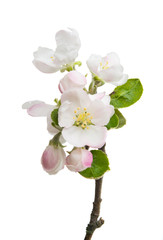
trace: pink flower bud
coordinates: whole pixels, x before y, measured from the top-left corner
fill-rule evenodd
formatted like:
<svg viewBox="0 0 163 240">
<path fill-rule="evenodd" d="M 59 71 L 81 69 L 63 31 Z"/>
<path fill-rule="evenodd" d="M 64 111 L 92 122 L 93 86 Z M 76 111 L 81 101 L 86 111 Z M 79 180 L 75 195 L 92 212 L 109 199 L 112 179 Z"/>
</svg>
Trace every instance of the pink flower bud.
<svg viewBox="0 0 163 240">
<path fill-rule="evenodd" d="M 66 158 L 66 164 L 67 168 L 71 171 L 78 172 L 82 171 L 89 167 L 91 167 L 91 166 L 93 159 L 92 153 L 90 151 L 83 149 L 80 148 L 73 150 L 70 155 Z"/>
<path fill-rule="evenodd" d="M 63 93 L 63 92 L 68 90 L 72 88 L 82 88 L 86 85 L 87 81 L 85 77 L 85 76 L 80 73 L 76 71 L 70 71 L 69 73 L 65 75 L 65 77 L 61 79 L 59 84 L 58 87 L 61 93 Z"/>
<path fill-rule="evenodd" d="M 55 148 L 54 146 L 50 145 L 46 147 L 45 151 L 44 151 L 42 156 L 41 161 L 43 168 L 47 173 L 51 174 L 55 174 L 59 171 L 64 168 L 65 163 L 66 155 L 63 149 L 61 148 Z"/>
</svg>

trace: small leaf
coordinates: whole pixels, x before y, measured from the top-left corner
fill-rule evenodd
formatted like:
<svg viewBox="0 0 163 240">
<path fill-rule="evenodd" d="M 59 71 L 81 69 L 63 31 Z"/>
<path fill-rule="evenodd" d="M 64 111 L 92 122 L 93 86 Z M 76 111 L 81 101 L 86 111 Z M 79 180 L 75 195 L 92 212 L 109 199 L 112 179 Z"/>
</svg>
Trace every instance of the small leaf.
<svg viewBox="0 0 163 240">
<path fill-rule="evenodd" d="M 117 127 L 117 128 L 121 128 L 122 127 L 126 124 L 126 120 L 122 114 L 118 109 L 115 109 L 115 113 L 119 119 L 119 123 Z"/>
<path fill-rule="evenodd" d="M 91 179 L 97 179 L 103 176 L 106 171 L 110 170 L 109 166 L 109 162 L 108 158 L 106 154 L 100 150 L 92 150 L 91 152 L 93 155 L 93 161 L 91 167 L 81 172 L 79 172 L 83 177 Z"/>
<path fill-rule="evenodd" d="M 58 125 L 58 109 L 54 109 L 51 114 L 51 118 L 55 125 Z"/>
<path fill-rule="evenodd" d="M 106 127 L 108 130 L 112 128 L 117 128 L 117 127 L 119 124 L 119 119 L 117 115 L 115 113 L 111 118 L 109 122 L 106 126 Z"/>
<path fill-rule="evenodd" d="M 111 98 L 111 100 L 110 104 L 111 104 L 116 108 L 120 108 L 127 107 L 133 104 L 139 100 L 143 92 L 143 88 L 141 83 L 139 79 L 129 79 L 126 83 L 122 85 L 115 88 L 114 91 L 110 94 Z"/>
</svg>

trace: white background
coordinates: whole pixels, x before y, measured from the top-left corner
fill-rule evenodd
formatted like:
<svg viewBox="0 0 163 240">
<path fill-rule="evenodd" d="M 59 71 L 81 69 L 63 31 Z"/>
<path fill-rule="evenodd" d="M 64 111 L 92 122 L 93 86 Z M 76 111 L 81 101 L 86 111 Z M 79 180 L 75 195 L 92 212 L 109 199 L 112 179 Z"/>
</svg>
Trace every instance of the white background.
<svg viewBox="0 0 163 240">
<path fill-rule="evenodd" d="M 82 44 L 78 59 L 83 62 L 82 70 L 84 74 L 88 72 L 85 62 L 91 53 L 104 55 L 109 52 L 114 51 L 118 53 L 125 71 L 132 78 L 136 77 L 140 78 L 144 87 L 144 93 L 140 101 L 128 108 L 121 110 L 127 120 L 127 124 L 123 129 L 113 130 L 108 133 L 107 150 L 110 162 L 111 171 L 106 174 L 104 178 L 101 215 L 105 220 L 103 227 L 95 232 L 93 240 L 147 240 L 163 240 L 163 139 L 162 106 L 163 70 L 163 44 L 162 27 L 163 19 L 161 1 L 139 0 L 111 0 L 78 1 L 72 0 L 48 0 L 44 1 L 38 0 L 27 1 L 19 0 L 5 0 L 0 7 L 0 42 L 0 82 L 0 99 L 1 120 L 0 129 L 1 144 L 0 151 L 0 222 L 0 239 L 5 240 L 34 240 L 62 240 L 66 239 L 77 240 L 83 240 L 92 205 L 94 192 L 94 181 L 85 179 L 78 174 L 70 172 L 66 168 L 54 176 L 50 176 L 41 169 L 40 158 L 43 151 L 51 137 L 46 130 L 46 120 L 42 118 L 33 118 L 29 116 L 21 109 L 21 105 L 28 100 L 42 100 L 51 104 L 54 98 L 59 96 L 57 85 L 61 77 L 60 73 L 50 75 L 39 72 L 32 64 L 32 53 L 40 46 L 55 48 L 55 32 L 64 27 L 72 27 L 78 30 Z M 113 90 L 113 86 L 106 84 L 103 89 L 109 93 Z"/>
</svg>

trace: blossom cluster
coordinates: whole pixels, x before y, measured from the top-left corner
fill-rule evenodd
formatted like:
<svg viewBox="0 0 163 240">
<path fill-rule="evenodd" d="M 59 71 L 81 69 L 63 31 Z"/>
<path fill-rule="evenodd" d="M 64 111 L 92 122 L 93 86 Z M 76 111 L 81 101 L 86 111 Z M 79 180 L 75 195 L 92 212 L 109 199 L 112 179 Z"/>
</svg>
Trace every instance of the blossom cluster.
<svg viewBox="0 0 163 240">
<path fill-rule="evenodd" d="M 106 83 L 112 84 L 116 86 L 120 86 L 126 83 L 128 79 L 128 75 L 123 73 L 123 68 L 120 63 L 120 60 L 117 54 L 113 52 L 109 53 L 104 57 L 95 54 L 90 56 L 86 62 L 92 76 L 92 80 L 88 88 L 86 87 L 87 83 L 87 76 L 76 70 L 76 66 L 80 67 L 81 63 L 80 61 L 75 61 L 78 55 L 78 52 L 81 46 L 81 42 L 77 31 L 73 29 L 66 30 L 62 30 L 56 33 L 56 47 L 55 51 L 44 47 L 39 47 L 37 51 L 34 54 L 33 65 L 39 70 L 44 73 L 54 73 L 58 71 L 65 74 L 61 80 L 59 81 L 58 88 L 61 94 L 61 99 L 55 99 L 54 103 L 50 105 L 42 101 L 31 101 L 23 104 L 23 109 L 27 109 L 28 114 L 34 117 L 47 117 L 47 129 L 53 136 L 42 155 L 41 162 L 44 170 L 50 174 L 55 174 L 66 166 L 70 171 L 79 172 L 91 167 L 93 156 L 88 147 L 98 149 L 105 145 L 108 130 L 111 119 L 115 116 L 115 111 L 114 104 L 110 104 L 111 97 L 104 92 L 97 92 L 98 88 Z M 72 148 L 67 154 L 64 150 L 64 146 L 66 142 L 72 145 Z"/>
</svg>

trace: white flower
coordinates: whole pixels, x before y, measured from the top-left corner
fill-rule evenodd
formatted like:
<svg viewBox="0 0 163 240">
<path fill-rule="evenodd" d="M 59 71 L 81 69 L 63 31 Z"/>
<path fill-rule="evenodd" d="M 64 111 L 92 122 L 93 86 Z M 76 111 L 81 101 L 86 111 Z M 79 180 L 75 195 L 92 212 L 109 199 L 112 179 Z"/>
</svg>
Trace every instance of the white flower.
<svg viewBox="0 0 163 240">
<path fill-rule="evenodd" d="M 108 54 L 104 57 L 102 57 L 98 55 L 91 55 L 87 61 L 87 65 L 91 72 L 106 82 L 112 83 L 114 85 L 118 86 L 123 84 L 128 80 L 128 76 L 127 74 L 123 74 L 123 68 L 120 63 L 120 60 L 117 54 L 113 52 Z"/>
<path fill-rule="evenodd" d="M 81 89 L 86 85 L 87 81 L 85 76 L 80 73 L 76 71 L 71 71 L 68 73 L 61 79 L 59 84 L 58 87 L 61 93 L 63 93 L 63 92 L 68 90 L 72 88 L 81 88 Z"/>
<path fill-rule="evenodd" d="M 51 125 L 52 121 L 51 117 L 51 113 L 56 107 L 57 106 L 47 104 L 41 101 L 39 101 L 35 100 L 37 101 L 32 101 L 24 103 L 22 106 L 23 109 L 27 109 L 27 113 L 31 116 L 36 117 L 47 117 L 47 129 L 49 132 L 50 133 L 54 135 L 58 133 L 59 131 L 59 130 L 55 128 Z"/>
<path fill-rule="evenodd" d="M 64 168 L 66 157 L 66 155 L 63 149 L 59 147 L 60 148 L 56 148 L 52 145 L 50 145 L 46 147 L 45 151 L 44 151 L 42 156 L 41 161 L 43 168 L 47 173 L 52 174 L 56 174 L 56 173 Z"/>
<path fill-rule="evenodd" d="M 41 72 L 47 73 L 51 73 L 56 72 L 61 69 L 64 64 L 69 64 L 73 62 L 76 58 L 78 56 L 78 52 L 80 48 L 81 44 L 77 31 L 69 28 L 68 30 L 61 30 L 57 32 L 55 37 L 56 41 L 56 50 L 54 51 L 51 49 L 40 47 L 38 49 L 34 54 L 34 58 L 33 63 Z"/>
<path fill-rule="evenodd" d="M 114 113 L 114 108 L 110 105 L 106 105 L 99 99 L 92 101 L 88 95 L 84 90 L 78 89 L 74 89 L 64 92 L 61 98 L 61 105 L 59 109 L 59 124 L 63 129 L 62 134 L 65 140 L 69 143 L 77 147 L 82 147 L 86 145 L 91 147 L 98 148 L 103 146 L 105 142 L 107 134 L 107 130 L 104 126 L 107 124 Z"/>
<path fill-rule="evenodd" d="M 66 160 L 66 164 L 67 168 L 71 171 L 78 172 L 82 171 L 89 167 L 91 167 L 92 162 L 93 160 L 93 156 L 91 152 L 85 149 L 78 148 L 74 150 L 69 154 L 71 155 L 67 156 Z"/>
</svg>

